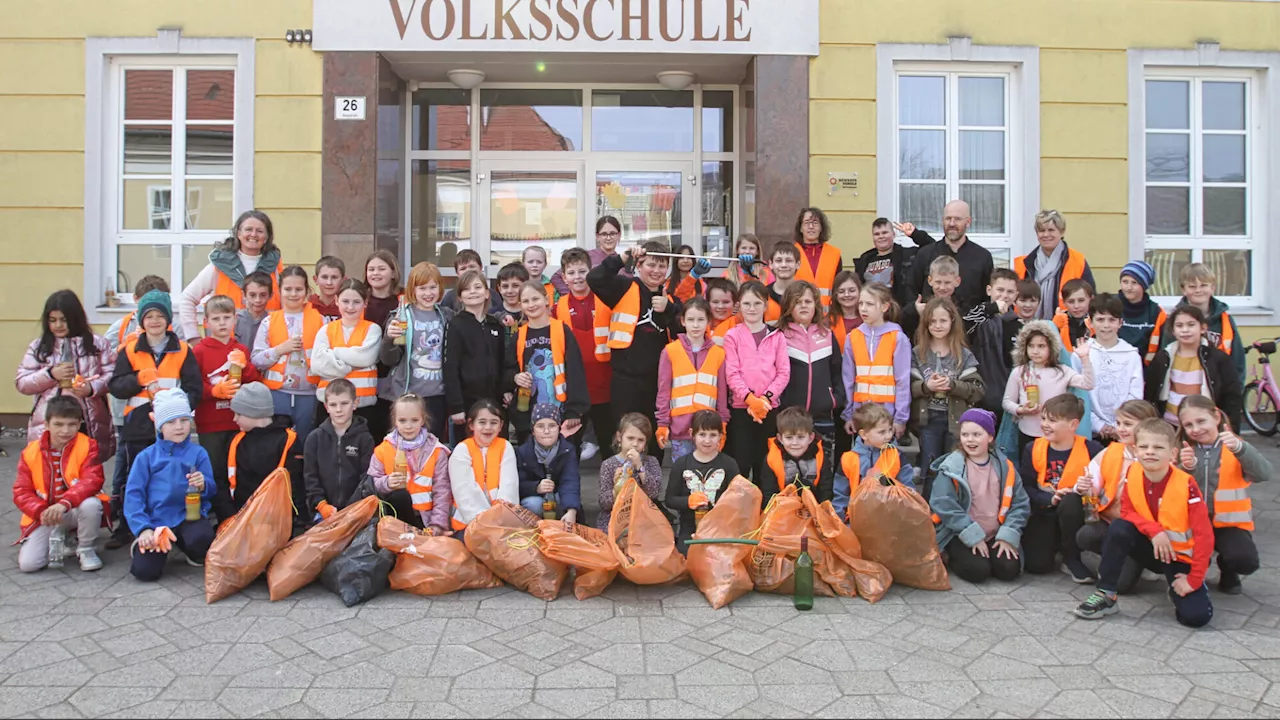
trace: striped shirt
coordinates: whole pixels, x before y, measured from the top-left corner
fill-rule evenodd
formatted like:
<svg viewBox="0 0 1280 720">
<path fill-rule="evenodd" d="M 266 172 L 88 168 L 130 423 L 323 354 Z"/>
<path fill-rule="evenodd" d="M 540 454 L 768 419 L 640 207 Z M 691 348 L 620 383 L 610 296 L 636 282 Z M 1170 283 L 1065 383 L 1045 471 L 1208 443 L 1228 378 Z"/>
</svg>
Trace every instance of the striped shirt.
<svg viewBox="0 0 1280 720">
<path fill-rule="evenodd" d="M 1183 399 L 1189 395 L 1201 394 L 1204 380 L 1204 372 L 1198 355 L 1184 356 L 1175 353 L 1172 359 L 1169 377 L 1169 389 L 1165 412 L 1164 419 L 1174 425 L 1179 425 L 1178 414 L 1178 409 Z"/>
</svg>

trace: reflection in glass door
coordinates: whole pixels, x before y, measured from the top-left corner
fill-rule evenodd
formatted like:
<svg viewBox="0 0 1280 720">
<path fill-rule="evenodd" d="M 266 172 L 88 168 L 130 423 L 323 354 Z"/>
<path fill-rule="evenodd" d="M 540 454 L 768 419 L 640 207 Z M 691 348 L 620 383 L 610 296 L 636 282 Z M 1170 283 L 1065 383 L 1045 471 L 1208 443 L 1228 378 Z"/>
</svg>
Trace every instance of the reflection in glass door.
<svg viewBox="0 0 1280 720">
<path fill-rule="evenodd" d="M 482 206 L 487 208 L 487 223 L 490 265 L 498 268 L 510 262 L 520 261 L 524 249 L 530 245 L 538 245 L 546 249 L 549 265 L 557 266 L 561 253 L 568 248 L 580 246 L 579 174 L 575 163 L 544 169 L 490 169 L 481 180 Z"/>
<path fill-rule="evenodd" d="M 677 164 L 676 169 L 622 169 L 597 169 L 594 174 L 594 204 L 595 218 L 610 215 L 618 218 L 623 226 L 619 251 L 650 241 L 659 241 L 674 249 L 685 242 L 684 222 L 689 209 L 684 206 L 690 198 L 684 191 L 683 180 L 688 171 Z"/>
</svg>

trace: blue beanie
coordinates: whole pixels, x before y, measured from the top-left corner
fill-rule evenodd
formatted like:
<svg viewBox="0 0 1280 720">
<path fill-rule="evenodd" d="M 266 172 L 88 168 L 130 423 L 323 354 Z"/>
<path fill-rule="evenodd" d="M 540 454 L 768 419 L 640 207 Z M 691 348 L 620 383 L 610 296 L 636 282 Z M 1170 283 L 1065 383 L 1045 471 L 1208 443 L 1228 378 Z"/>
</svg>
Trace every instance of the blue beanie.
<svg viewBox="0 0 1280 720">
<path fill-rule="evenodd" d="M 1149 264 L 1140 260 L 1135 260 L 1126 264 L 1122 269 L 1120 273 L 1121 277 L 1128 275 L 1138 282 L 1145 290 L 1149 289 L 1153 283 L 1155 278 L 1155 272 L 1153 267 Z"/>
<path fill-rule="evenodd" d="M 156 290 L 152 290 L 143 295 L 137 302 L 138 309 L 137 317 L 141 326 L 141 321 L 149 310 L 159 310 L 164 314 L 167 323 L 171 324 L 173 320 L 171 299 L 168 293 Z"/>
<path fill-rule="evenodd" d="M 152 401 L 152 410 L 154 414 L 154 423 L 158 432 L 166 422 L 185 417 L 192 418 L 192 413 L 187 394 L 179 388 L 172 388 L 156 392 Z"/>
</svg>

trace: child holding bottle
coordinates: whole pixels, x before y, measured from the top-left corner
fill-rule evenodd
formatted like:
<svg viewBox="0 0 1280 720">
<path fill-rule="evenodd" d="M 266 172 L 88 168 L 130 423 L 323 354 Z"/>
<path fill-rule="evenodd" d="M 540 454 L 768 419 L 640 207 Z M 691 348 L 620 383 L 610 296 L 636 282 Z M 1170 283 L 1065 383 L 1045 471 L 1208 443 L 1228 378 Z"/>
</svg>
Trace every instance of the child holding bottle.
<svg viewBox="0 0 1280 720">
<path fill-rule="evenodd" d="M 1091 344 L 1083 344 L 1075 351 L 1081 365 L 1081 373 L 1061 363 L 1062 349 L 1060 335 L 1052 323 L 1042 320 L 1033 320 L 1023 325 L 1014 347 L 1013 367 L 1006 385 L 1003 401 L 1003 410 L 1017 418 L 1018 437 L 1017 450 L 1020 458 L 1024 447 L 1034 439 L 1043 437 L 1041 426 L 1041 409 L 1047 401 L 1074 388 L 1090 391 L 1094 386 L 1094 370 L 1090 359 Z"/>
<path fill-rule="evenodd" d="M 667 346 L 659 359 L 659 389 L 656 403 L 657 439 L 660 448 L 666 449 L 670 445 L 672 461 L 678 460 L 693 451 L 694 443 L 691 427 L 692 417 L 701 410 L 710 410 L 719 413 L 724 422 L 729 422 L 728 393 L 724 350 L 708 338 L 710 305 L 704 298 L 694 297 L 682 306 L 680 316 L 685 332 Z"/>
<path fill-rule="evenodd" d="M 431 421 L 430 431 L 437 437 L 447 439 L 447 422 L 448 412 L 443 368 L 447 328 L 455 315 L 454 311 L 440 304 L 442 280 L 438 267 L 430 263 L 422 262 L 414 266 L 408 274 L 404 295 L 407 303 L 398 314 L 388 320 L 381 345 L 379 362 L 391 368 L 390 376 L 379 381 L 377 412 L 386 417 L 392 403 L 403 394 L 412 393 L 425 399 Z"/>
<path fill-rule="evenodd" d="M 654 456 L 645 454 L 653 432 L 652 427 L 647 417 L 639 413 L 627 413 L 621 417 L 614 439 L 615 454 L 602 462 L 599 472 L 599 512 L 596 525 L 601 531 L 608 532 L 615 497 L 622 488 L 627 478 L 633 476 L 647 496 L 656 503 L 662 486 L 662 477 L 660 463 Z"/>
<path fill-rule="evenodd" d="M 263 373 L 265 385 L 271 390 L 275 414 L 289 416 L 301 447 L 315 423 L 317 412 L 316 386 L 320 380 L 311 369 L 311 360 L 315 341 L 324 325 L 323 317 L 306 303 L 309 287 L 307 272 L 301 266 L 293 265 L 282 270 L 279 281 L 281 309 L 272 312 L 260 326 L 253 345 L 251 361 Z"/>
<path fill-rule="evenodd" d="M 744 476 L 749 476 L 763 490 L 768 487 L 764 465 L 768 440 L 776 434 L 776 409 L 780 406 L 782 394 L 790 379 L 790 362 L 784 335 L 765 324 L 764 317 L 769 293 L 763 284 L 752 281 L 741 285 L 739 305 L 742 321 L 725 335 L 726 377 L 731 395 L 730 400 L 729 449 Z"/>
<path fill-rule="evenodd" d="M 314 374 L 320 378 L 316 392 L 317 401 L 323 405 L 326 388 L 331 381 L 345 378 L 356 387 L 357 412 L 368 421 L 376 418 L 377 363 L 382 333 L 381 327 L 365 318 L 364 312 L 369 296 L 369 289 L 360 280 L 348 279 L 341 283 L 337 297 L 340 319 L 329 322 L 317 333 L 313 346 L 311 366 Z"/>
<path fill-rule="evenodd" d="M 408 393 L 392 404 L 392 430 L 375 448 L 367 471 L 376 492 L 396 509 L 396 516 L 419 527 L 429 528 L 437 534 L 448 534 L 450 527 L 449 517 L 453 504 L 450 481 L 451 459 L 450 451 L 427 428 L 430 423 L 425 399 Z"/>
<path fill-rule="evenodd" d="M 449 460 L 449 480 L 447 484 L 451 490 L 453 510 L 451 521 L 452 535 L 462 541 L 467 526 L 477 515 L 491 507 L 494 501 L 503 500 L 513 504 L 520 504 L 519 475 L 516 456 L 511 444 L 498 435 L 505 426 L 505 420 L 499 407 L 491 401 L 481 400 L 470 409 L 468 416 L 469 438 L 458 444 Z"/>
<path fill-rule="evenodd" d="M 521 287 L 518 294 L 521 310 L 525 320 L 515 331 L 512 341 L 507 346 L 504 364 L 503 387 L 516 396 L 510 407 L 511 421 L 515 428 L 518 444 L 530 437 L 532 423 L 530 412 L 533 405 L 548 404 L 558 408 L 563 419 L 563 431 L 568 438 L 577 435 L 584 417 L 591 407 L 581 352 L 571 330 L 565 322 L 551 317 L 551 308 L 540 280 L 529 280 Z"/>
<path fill-rule="evenodd" d="M 519 478 L 520 503 L 528 510 L 547 519 L 563 519 L 567 522 L 575 522 L 581 513 L 579 461 L 577 449 L 570 441 L 561 435 L 562 416 L 559 407 L 548 403 L 540 403 L 533 406 L 531 415 L 532 427 L 529 439 L 515 449 Z"/>
</svg>

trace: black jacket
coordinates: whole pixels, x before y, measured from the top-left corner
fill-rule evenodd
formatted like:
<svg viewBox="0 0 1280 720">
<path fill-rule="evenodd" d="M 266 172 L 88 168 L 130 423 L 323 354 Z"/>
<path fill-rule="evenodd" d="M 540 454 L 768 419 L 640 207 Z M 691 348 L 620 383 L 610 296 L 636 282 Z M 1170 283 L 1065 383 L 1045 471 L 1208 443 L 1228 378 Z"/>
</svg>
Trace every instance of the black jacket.
<svg viewBox="0 0 1280 720">
<path fill-rule="evenodd" d="M 995 303 L 988 303 L 984 308 L 991 313 L 972 314 L 980 319 L 968 332 L 969 347 L 978 364 L 979 373 L 984 383 L 984 396 L 982 407 L 994 413 L 999 417 L 1002 413 L 1003 394 L 1012 369 L 1011 358 L 1012 343 L 1020 327 L 1012 309 L 1001 316 Z"/>
<path fill-rule="evenodd" d="M 239 511 L 270 473 L 278 469 L 287 441 L 287 431 L 293 422 L 286 416 L 276 416 L 271 425 L 246 432 L 238 445 L 236 457 L 236 488 L 232 497 L 229 486 L 220 486 L 215 503 L 221 508 L 218 512 L 220 520 L 228 518 Z M 303 449 L 296 440 L 285 459 L 284 468 L 288 471 L 293 488 L 292 496 L 297 512 L 304 511 L 305 494 L 300 490 L 303 486 Z M 230 508 L 230 512 L 223 514 L 225 508 Z"/>
<path fill-rule="evenodd" d="M 927 301 L 933 294 L 927 282 L 930 265 L 937 256 L 948 255 L 956 259 L 960 269 L 960 283 L 955 292 L 954 298 L 961 315 L 965 315 L 975 306 L 988 301 L 987 290 L 994 264 L 991 252 L 968 238 L 958 252 L 953 252 L 948 243 L 941 241 L 935 242 L 925 231 L 917 229 L 912 238 L 916 244 L 922 246 L 917 253 L 911 269 L 908 296 L 913 301 L 918 296 Z"/>
<path fill-rule="evenodd" d="M 911 271 L 918 253 L 918 248 L 934 243 L 934 239 L 923 231 L 912 234 L 911 239 L 919 247 L 911 248 L 895 243 L 889 254 L 893 269 L 892 274 L 892 290 L 894 299 L 903 307 L 915 300 L 915 296 L 909 296 Z M 881 257 L 876 248 L 873 247 L 854 260 L 854 268 L 861 282 L 866 282 L 865 274 L 871 262 Z"/>
<path fill-rule="evenodd" d="M 680 302 L 669 302 L 663 313 L 652 313 L 652 323 L 643 322 L 651 313 L 653 293 L 638 279 L 620 275 L 625 262 L 621 256 L 611 254 L 589 272 L 588 281 L 590 289 L 603 303 L 611 308 L 617 305 L 633 285 L 638 286 L 641 323 L 637 324 L 632 343 L 628 348 L 612 350 L 610 362 L 615 383 L 622 379 L 628 381 L 652 379 L 646 383 L 653 386 L 655 395 L 659 356 L 672 337 L 671 330 L 677 328 Z"/>
<path fill-rule="evenodd" d="M 566 400 L 561 406 L 563 419 L 580 419 L 589 411 L 591 404 L 581 352 L 570 327 L 565 326 L 565 358 Z M 513 336 L 513 341 L 507 344 L 504 361 L 502 384 L 504 392 L 516 392 L 515 375 L 520 372 L 516 354 L 517 343 Z M 511 421 L 522 434 L 530 429 L 530 412 L 519 413 L 513 403 L 509 413 Z M 535 350 L 526 346 L 524 360 L 526 369 L 533 373 L 528 356 Z M 538 397 L 533 397 L 531 405 L 543 401 Z"/>
<path fill-rule="evenodd" d="M 320 502 L 325 501 L 339 510 L 366 496 L 360 489 L 366 482 L 371 457 L 376 444 L 363 417 L 355 416 L 346 432 L 339 438 L 329 418 L 309 434 L 305 442 L 303 472 L 309 514 L 314 515 Z"/>
<path fill-rule="evenodd" d="M 1241 429 L 1243 405 L 1243 391 L 1238 374 L 1230 356 L 1216 347 L 1202 341 L 1199 353 L 1201 364 L 1213 401 L 1226 416 L 1233 430 L 1237 432 Z M 1167 399 L 1166 388 L 1172 360 L 1170 352 L 1171 343 L 1158 351 L 1147 369 L 1145 390 L 1146 400 L 1154 405 L 1158 413 L 1163 416 Z"/>
<path fill-rule="evenodd" d="M 464 311 L 455 316 L 447 326 L 443 370 L 448 408 L 450 415 L 467 412 L 472 404 L 481 399 L 488 399 L 500 404 L 503 390 L 501 384 L 505 329 L 496 319 L 488 315 L 481 320 L 471 313 Z"/>
<path fill-rule="evenodd" d="M 136 445 L 149 445 L 155 441 L 156 429 L 150 417 L 152 406 L 148 403 L 130 412 L 125 418 L 121 438 L 123 442 Z M 137 379 L 137 370 L 133 368 L 126 353 L 121 350 L 107 387 L 114 397 L 125 400 L 132 398 L 143 390 Z M 202 397 L 202 374 L 192 348 L 188 346 L 187 355 L 180 370 L 179 387 L 186 393 L 192 410 L 196 408 Z M 179 352 L 180 340 L 174 332 L 168 331 L 164 354 Z M 140 334 L 135 348 L 140 352 L 151 352 L 146 335 Z"/>
<path fill-rule="evenodd" d="M 558 447 L 549 467 L 538 463 L 534 446 L 536 440 L 530 437 L 526 442 L 516 447 L 515 451 L 518 469 L 520 498 L 524 498 L 538 495 L 537 486 L 542 480 L 549 476 L 555 484 L 558 497 L 558 517 L 563 517 L 568 509 L 577 509 L 577 522 L 583 522 L 581 502 L 581 482 L 577 449 L 565 438 L 560 438 Z"/>
<path fill-rule="evenodd" d="M 843 350 L 837 343 L 834 333 L 827 331 L 830 335 L 829 356 L 811 361 L 796 356 L 805 354 L 803 349 L 788 347 L 789 357 L 790 379 L 781 396 L 779 408 L 798 407 L 807 411 L 817 423 L 832 423 L 844 408 L 845 393 L 842 374 Z"/>
</svg>

